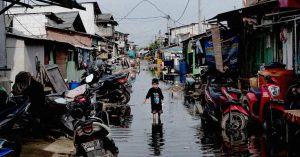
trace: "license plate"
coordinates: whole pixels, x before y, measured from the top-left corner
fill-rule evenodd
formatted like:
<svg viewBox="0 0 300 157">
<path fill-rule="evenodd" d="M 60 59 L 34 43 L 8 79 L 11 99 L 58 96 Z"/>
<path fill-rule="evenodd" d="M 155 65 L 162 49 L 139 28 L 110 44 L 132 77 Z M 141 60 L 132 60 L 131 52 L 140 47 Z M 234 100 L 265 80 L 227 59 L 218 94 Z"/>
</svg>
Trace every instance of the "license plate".
<svg viewBox="0 0 300 157">
<path fill-rule="evenodd" d="M 88 152 L 96 150 L 101 150 L 103 146 L 103 145 L 102 141 L 96 140 L 94 141 L 92 141 L 84 143 L 81 144 L 85 151 Z"/>
</svg>

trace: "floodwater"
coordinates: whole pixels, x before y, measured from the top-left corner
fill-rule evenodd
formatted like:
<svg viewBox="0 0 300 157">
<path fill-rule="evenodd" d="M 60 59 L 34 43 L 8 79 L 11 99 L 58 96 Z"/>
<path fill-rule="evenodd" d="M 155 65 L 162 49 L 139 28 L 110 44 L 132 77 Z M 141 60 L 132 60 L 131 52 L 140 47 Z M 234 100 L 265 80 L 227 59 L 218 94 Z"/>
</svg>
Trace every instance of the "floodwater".
<svg viewBox="0 0 300 157">
<path fill-rule="evenodd" d="M 147 65 L 144 63 L 139 74 L 137 74 L 133 84 L 133 91 L 130 103 L 132 111 L 132 117 L 127 118 L 120 126 L 111 125 L 112 134 L 116 144 L 119 148 L 120 152 L 119 157 L 143 157 L 152 156 L 173 157 L 222 156 L 251 156 L 255 157 L 264 156 L 300 156 L 300 153 L 290 153 L 294 150 L 299 151 L 298 144 L 287 146 L 283 145 L 280 139 L 276 138 L 267 139 L 257 131 L 258 129 L 251 127 L 248 128 L 248 133 L 244 132 L 240 133 L 234 133 L 229 135 L 221 131 L 215 126 L 206 127 L 201 126 L 201 118 L 195 114 L 193 105 L 184 105 L 183 100 L 183 96 L 181 92 L 173 93 L 173 98 L 170 89 L 171 85 L 161 82 L 160 86 L 165 97 L 165 104 L 163 107 L 162 121 L 163 125 L 152 125 L 152 115 L 150 112 L 151 108 L 150 102 L 143 104 L 143 101 L 148 90 L 151 86 L 152 73 L 148 69 Z M 63 138 L 53 141 L 37 141 L 26 143 L 23 147 L 22 156 L 26 157 L 39 156 L 43 153 L 43 156 L 52 157 L 58 156 L 63 157 L 69 156 L 75 150 L 71 140 Z M 288 150 L 292 150 L 289 154 L 288 155 Z"/>
<path fill-rule="evenodd" d="M 255 156 L 261 156 L 261 149 L 258 138 L 252 136 L 248 142 L 248 136 L 244 133 L 231 135 L 230 137 L 222 135 L 222 132 L 214 127 L 202 129 L 200 117 L 193 114 L 193 107 L 183 105 L 183 95 L 179 92 L 174 93 L 172 98 L 169 88 L 172 86 L 161 82 L 160 87 L 163 91 L 165 98 L 165 104 L 163 107 L 162 121 L 163 125 L 152 125 L 152 117 L 150 103 L 143 104 L 143 101 L 148 90 L 151 86 L 151 80 L 153 76 L 145 64 L 141 68 L 141 72 L 137 76 L 133 86 L 133 91 L 130 103 L 132 111 L 132 118 L 129 118 L 124 125 L 118 127 L 113 125 L 112 130 L 113 137 L 120 151 L 119 157 L 130 157 L 134 156 L 138 157 L 151 156 L 167 156 L 171 157 L 180 156 Z"/>
</svg>

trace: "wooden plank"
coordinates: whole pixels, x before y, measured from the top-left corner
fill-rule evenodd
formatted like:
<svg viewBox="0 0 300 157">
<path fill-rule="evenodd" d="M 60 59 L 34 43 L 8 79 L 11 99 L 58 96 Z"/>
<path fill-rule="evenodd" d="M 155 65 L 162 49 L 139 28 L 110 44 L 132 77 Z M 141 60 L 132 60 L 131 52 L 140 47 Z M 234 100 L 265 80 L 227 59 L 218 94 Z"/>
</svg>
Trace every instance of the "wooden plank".
<svg viewBox="0 0 300 157">
<path fill-rule="evenodd" d="M 220 27 L 219 29 L 218 25 L 212 25 L 211 32 L 212 32 L 212 36 L 214 52 L 216 67 L 216 69 L 220 71 L 220 72 L 224 72 L 223 60 L 222 55 L 222 46 L 220 34 Z"/>
<path fill-rule="evenodd" d="M 55 92 L 59 93 L 64 92 L 68 90 L 68 87 L 67 87 L 63 78 L 59 70 L 57 65 L 53 64 L 51 65 L 47 65 L 45 66 L 46 72 L 47 75 L 55 91 Z"/>
</svg>

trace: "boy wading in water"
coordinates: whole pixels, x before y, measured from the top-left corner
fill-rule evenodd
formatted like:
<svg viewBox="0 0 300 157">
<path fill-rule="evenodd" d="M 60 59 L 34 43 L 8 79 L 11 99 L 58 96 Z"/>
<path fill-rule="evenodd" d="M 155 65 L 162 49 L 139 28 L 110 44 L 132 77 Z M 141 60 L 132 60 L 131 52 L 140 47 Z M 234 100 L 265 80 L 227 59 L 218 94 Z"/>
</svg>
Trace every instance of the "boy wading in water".
<svg viewBox="0 0 300 157">
<path fill-rule="evenodd" d="M 159 85 L 159 80 L 157 79 L 153 79 L 152 82 L 152 88 L 150 88 L 146 96 L 144 103 L 146 103 L 147 99 L 151 98 L 151 111 L 153 115 L 153 124 L 156 124 L 156 117 L 158 114 L 158 124 L 162 124 L 161 123 L 160 115 L 163 113 L 162 108 L 162 102 L 164 98 L 164 97 L 161 90 L 158 85 Z"/>
</svg>

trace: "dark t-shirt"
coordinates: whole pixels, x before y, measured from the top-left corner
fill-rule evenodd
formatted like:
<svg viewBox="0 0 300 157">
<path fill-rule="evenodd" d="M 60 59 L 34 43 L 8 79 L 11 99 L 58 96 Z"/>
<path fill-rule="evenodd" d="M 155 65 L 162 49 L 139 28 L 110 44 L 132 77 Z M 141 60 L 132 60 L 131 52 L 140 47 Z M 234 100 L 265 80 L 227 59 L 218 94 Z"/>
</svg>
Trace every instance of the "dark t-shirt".
<svg viewBox="0 0 300 157">
<path fill-rule="evenodd" d="M 147 99 L 151 98 L 151 105 L 153 106 L 157 105 L 161 105 L 162 103 L 162 99 L 163 101 L 164 97 L 160 88 L 150 88 L 146 96 L 146 100 Z"/>
</svg>

